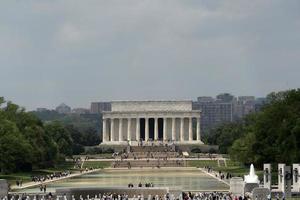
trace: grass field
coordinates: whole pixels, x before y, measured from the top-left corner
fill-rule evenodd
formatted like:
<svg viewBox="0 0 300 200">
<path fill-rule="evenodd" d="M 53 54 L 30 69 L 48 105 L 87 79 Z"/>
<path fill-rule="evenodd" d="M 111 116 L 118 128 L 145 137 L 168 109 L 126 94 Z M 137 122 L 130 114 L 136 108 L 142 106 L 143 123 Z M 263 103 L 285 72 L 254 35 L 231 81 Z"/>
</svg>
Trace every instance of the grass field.
<svg viewBox="0 0 300 200">
<path fill-rule="evenodd" d="M 83 168 L 92 168 L 90 167 L 95 168 L 106 168 L 111 166 L 111 161 L 86 161 L 85 163 L 84 161 Z"/>
<path fill-rule="evenodd" d="M 238 162 L 236 162 L 229 160 L 226 161 L 227 165 L 227 167 L 219 167 L 217 161 L 218 160 L 190 160 L 192 161 L 187 161 L 187 166 L 190 167 L 201 167 L 210 166 L 213 170 L 217 171 L 221 171 L 226 173 L 230 173 L 234 176 L 239 176 L 241 177 L 249 173 L 249 167 L 247 167 Z M 263 171 L 259 170 L 256 170 L 256 174 L 261 178 L 263 177 Z"/>
<path fill-rule="evenodd" d="M 34 170 L 30 172 L 23 172 L 7 174 L 0 174 L 0 179 L 7 179 L 10 185 L 11 184 L 15 184 L 16 180 L 22 180 L 23 183 L 30 182 L 31 180 L 31 176 L 45 175 L 57 172 L 59 172 L 67 170 L 72 171 L 77 171 L 73 169 L 74 163 L 72 162 L 63 162 L 63 163 L 56 165 L 55 168 L 51 168 L 39 169 Z"/>
<path fill-rule="evenodd" d="M 187 166 L 190 167 L 195 167 L 202 168 L 206 166 L 210 166 L 214 168 L 218 166 L 218 165 L 216 160 L 188 160 L 187 162 Z"/>
<path fill-rule="evenodd" d="M 104 159 L 108 159 L 112 158 L 112 153 L 102 153 L 100 154 L 93 154 L 89 155 L 91 154 L 83 155 L 75 155 L 73 156 L 74 158 L 79 157 L 86 157 L 86 156 L 90 158 L 91 159 L 99 159 L 103 158 Z"/>
</svg>

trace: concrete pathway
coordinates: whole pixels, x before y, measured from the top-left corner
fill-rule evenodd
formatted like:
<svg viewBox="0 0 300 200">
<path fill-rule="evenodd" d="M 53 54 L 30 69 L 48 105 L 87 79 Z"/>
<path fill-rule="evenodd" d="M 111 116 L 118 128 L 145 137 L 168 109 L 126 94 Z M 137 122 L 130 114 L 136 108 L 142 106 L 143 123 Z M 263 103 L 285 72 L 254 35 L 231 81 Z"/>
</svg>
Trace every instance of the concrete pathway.
<svg viewBox="0 0 300 200">
<path fill-rule="evenodd" d="M 212 173 L 206 172 L 208 171 L 203 168 L 198 168 L 199 170 L 208 175 L 218 180 L 219 181 L 220 181 L 229 186 L 230 186 L 229 181 L 229 180 L 224 179 L 224 180 L 220 178 L 217 176 L 215 176 L 219 174 L 214 171 L 210 172 Z"/>
<path fill-rule="evenodd" d="M 47 184 L 52 182 L 59 181 L 61 180 L 70 178 L 80 176 L 82 175 L 91 173 L 96 172 L 101 170 L 103 169 L 95 169 L 93 170 L 83 171 L 81 174 L 80 172 L 71 174 L 70 175 L 59 178 L 55 178 L 51 180 L 52 179 L 48 180 L 47 180 L 43 182 L 31 182 L 23 183 L 22 186 L 13 185 L 11 186 L 11 190 L 18 190 L 27 188 L 32 187 L 38 186 L 42 184 Z"/>
<path fill-rule="evenodd" d="M 210 161 L 216 161 L 219 159 L 217 158 L 211 158 L 213 159 L 209 158 L 168 158 L 168 160 L 195 160 L 208 161 L 212 160 Z M 84 162 L 95 161 L 111 161 L 122 160 L 120 159 L 113 159 L 115 158 L 107 159 L 102 159 L 98 158 L 100 159 L 89 159 Z M 148 158 L 150 159 L 145 158 L 139 159 L 130 158 L 128 159 L 123 159 L 123 161 L 127 161 L 140 160 L 157 160 L 157 158 Z M 71 159 L 66 159 L 66 161 L 74 161 Z M 224 159 L 226 159 L 225 157 Z"/>
</svg>

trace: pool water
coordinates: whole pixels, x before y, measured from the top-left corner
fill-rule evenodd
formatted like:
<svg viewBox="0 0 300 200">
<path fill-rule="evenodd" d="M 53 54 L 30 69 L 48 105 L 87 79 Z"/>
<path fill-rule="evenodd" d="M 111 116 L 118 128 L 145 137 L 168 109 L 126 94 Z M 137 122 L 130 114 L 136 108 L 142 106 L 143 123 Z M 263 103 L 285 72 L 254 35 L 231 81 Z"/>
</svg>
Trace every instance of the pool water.
<svg viewBox="0 0 300 200">
<path fill-rule="evenodd" d="M 133 169 L 129 170 L 125 169 L 107 169 L 103 170 L 93 173 L 75 177 L 47 184 L 47 192 L 54 192 L 55 188 L 70 187 L 111 187 L 109 186 L 118 187 L 127 187 L 128 183 L 132 183 L 136 188 L 140 181 L 143 185 L 146 183 L 153 183 L 155 187 L 165 187 L 182 189 L 184 191 L 206 191 L 228 190 L 229 188 L 227 185 L 219 181 L 195 168 L 184 168 L 180 169 Z M 21 191 L 29 193 L 34 192 L 39 192 L 39 187 L 30 188 Z"/>
</svg>

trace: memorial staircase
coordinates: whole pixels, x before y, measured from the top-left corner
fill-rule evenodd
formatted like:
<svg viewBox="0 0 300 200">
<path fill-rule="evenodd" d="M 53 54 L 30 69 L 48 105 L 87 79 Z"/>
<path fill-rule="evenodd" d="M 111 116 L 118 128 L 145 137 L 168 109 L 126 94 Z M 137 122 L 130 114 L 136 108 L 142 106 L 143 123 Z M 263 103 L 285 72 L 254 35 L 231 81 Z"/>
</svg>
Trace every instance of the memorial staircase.
<svg viewBox="0 0 300 200">
<path fill-rule="evenodd" d="M 115 161 L 112 163 L 112 167 L 115 168 L 129 168 L 127 169 L 133 168 L 137 168 L 150 167 L 154 168 L 167 167 L 184 167 L 186 166 L 186 162 L 183 160 L 160 160 L 156 159 L 158 160 L 121 160 Z"/>
<path fill-rule="evenodd" d="M 126 150 L 115 157 L 115 161 L 111 164 L 113 168 L 121 168 L 142 167 L 182 167 L 186 166 L 186 162 L 181 159 L 183 153 L 176 151 L 175 145 L 151 145 L 149 146 L 128 146 Z"/>
</svg>

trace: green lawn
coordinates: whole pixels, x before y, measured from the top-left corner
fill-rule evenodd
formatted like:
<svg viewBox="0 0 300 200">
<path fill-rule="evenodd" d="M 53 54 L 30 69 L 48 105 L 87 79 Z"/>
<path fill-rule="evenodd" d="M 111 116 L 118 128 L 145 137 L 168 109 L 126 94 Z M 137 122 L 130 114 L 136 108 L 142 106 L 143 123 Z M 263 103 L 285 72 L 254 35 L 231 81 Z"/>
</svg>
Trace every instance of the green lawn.
<svg viewBox="0 0 300 200">
<path fill-rule="evenodd" d="M 217 167 L 218 165 L 216 160 L 188 160 L 187 162 L 187 166 L 190 167 L 197 167 L 202 168 L 206 166 Z"/>
<path fill-rule="evenodd" d="M 111 167 L 111 161 L 85 161 L 83 165 L 83 168 L 106 168 Z"/>
<path fill-rule="evenodd" d="M 22 183 L 30 182 L 31 180 L 31 176 L 39 175 L 43 175 L 50 174 L 55 172 L 59 172 L 67 170 L 72 171 L 77 171 L 73 169 L 74 163 L 72 162 L 63 162 L 63 163 L 56 165 L 55 168 L 36 169 L 31 172 L 23 172 L 7 174 L 0 174 L 0 179 L 7 179 L 10 185 L 11 184 L 15 184 L 16 180 L 21 180 L 24 182 Z"/>
<path fill-rule="evenodd" d="M 238 162 L 236 162 L 229 160 L 226 161 L 227 165 L 227 167 L 219 167 L 217 161 L 218 160 L 190 160 L 192 161 L 187 161 L 187 166 L 190 167 L 203 167 L 208 166 L 212 167 L 213 170 L 217 171 L 221 171 L 227 173 L 227 172 L 232 174 L 234 176 L 241 176 L 241 177 L 249 173 L 249 167 L 247 167 Z M 261 178 L 263 177 L 263 171 L 261 170 L 256 170 L 256 174 Z"/>
<path fill-rule="evenodd" d="M 112 157 L 112 153 L 102 153 L 100 154 L 92 154 L 88 155 L 90 154 L 84 155 L 75 155 L 73 156 L 74 158 L 79 157 L 84 157 L 86 156 L 90 158 L 91 159 L 100 159 L 102 158 L 107 159 L 111 159 Z"/>
</svg>

